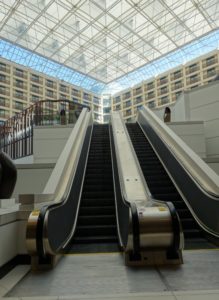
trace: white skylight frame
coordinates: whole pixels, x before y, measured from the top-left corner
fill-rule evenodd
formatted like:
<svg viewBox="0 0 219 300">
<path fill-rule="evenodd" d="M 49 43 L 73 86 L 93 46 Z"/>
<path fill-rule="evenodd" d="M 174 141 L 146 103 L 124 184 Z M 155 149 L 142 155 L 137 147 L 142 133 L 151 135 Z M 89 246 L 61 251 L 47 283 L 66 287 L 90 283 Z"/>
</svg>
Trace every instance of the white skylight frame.
<svg viewBox="0 0 219 300">
<path fill-rule="evenodd" d="M 2 56 L 8 59 L 89 90 L 95 93 L 113 93 L 134 85 L 140 82 L 212 50 L 218 48 L 219 4 L 218 0 L 132 0 L 1 0 L 0 5 L 0 35 L 2 39 L 0 45 L 0 51 Z"/>
</svg>

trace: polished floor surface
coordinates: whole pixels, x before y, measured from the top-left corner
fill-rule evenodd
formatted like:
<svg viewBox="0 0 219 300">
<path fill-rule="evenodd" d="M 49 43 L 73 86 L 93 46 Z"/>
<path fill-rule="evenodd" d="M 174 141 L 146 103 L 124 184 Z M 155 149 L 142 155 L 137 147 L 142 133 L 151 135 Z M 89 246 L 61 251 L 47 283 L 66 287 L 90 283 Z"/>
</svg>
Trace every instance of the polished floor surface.
<svg viewBox="0 0 219 300">
<path fill-rule="evenodd" d="M 41 272 L 30 272 L 17 284 L 12 288 L 6 296 L 29 300 L 29 297 L 35 297 L 32 299 L 94 299 L 94 298 L 111 300 L 109 299 L 155 299 L 203 299 L 212 300 L 219 299 L 219 250 L 197 250 L 195 251 L 184 251 L 184 265 L 177 267 L 162 267 L 132 268 L 124 266 L 124 262 L 122 254 L 118 253 L 102 254 L 72 255 L 66 256 L 58 263 L 57 267 L 53 270 Z"/>
</svg>

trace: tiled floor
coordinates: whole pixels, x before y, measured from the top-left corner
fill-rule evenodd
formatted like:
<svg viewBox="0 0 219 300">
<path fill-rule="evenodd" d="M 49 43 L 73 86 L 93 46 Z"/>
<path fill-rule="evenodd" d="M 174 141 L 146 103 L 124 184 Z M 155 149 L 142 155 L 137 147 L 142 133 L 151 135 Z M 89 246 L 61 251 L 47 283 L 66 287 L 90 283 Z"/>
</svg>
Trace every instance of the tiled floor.
<svg viewBox="0 0 219 300">
<path fill-rule="evenodd" d="M 219 300 L 219 278 L 218 274 L 219 266 L 219 251 L 215 250 L 202 250 L 197 251 L 184 251 L 184 263 L 181 267 L 137 268 L 131 268 L 124 266 L 124 261 L 122 255 L 117 253 L 105 254 L 71 255 L 63 258 L 54 270 L 43 272 L 29 272 L 14 288 L 10 289 L 6 296 L 10 297 L 28 300 L 33 299 L 92 299 L 121 300 L 129 299 L 136 300 L 150 299 L 157 300 L 175 299 L 182 300 L 215 300 Z M 0 290 L 8 281 L 4 279 L 6 281 L 0 282 Z M 10 273 L 7 280 L 10 281 Z M 26 268 L 22 273 L 27 272 Z"/>
</svg>

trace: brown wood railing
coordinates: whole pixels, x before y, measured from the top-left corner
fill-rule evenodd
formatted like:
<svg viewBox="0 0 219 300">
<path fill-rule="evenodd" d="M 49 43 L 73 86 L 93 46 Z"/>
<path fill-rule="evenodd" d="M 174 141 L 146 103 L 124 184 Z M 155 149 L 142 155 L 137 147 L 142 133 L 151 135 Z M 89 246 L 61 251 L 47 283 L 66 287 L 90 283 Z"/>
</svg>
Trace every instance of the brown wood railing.
<svg viewBox="0 0 219 300">
<path fill-rule="evenodd" d="M 8 154 L 12 159 L 16 159 L 32 155 L 33 153 L 33 128 L 36 126 L 50 126 L 59 124 L 62 125 L 72 124 L 75 123 L 82 109 L 86 107 L 90 109 L 89 107 L 75 102 L 71 100 L 43 100 L 37 102 L 4 122 L 4 124 L 0 126 L 0 149 Z"/>
</svg>

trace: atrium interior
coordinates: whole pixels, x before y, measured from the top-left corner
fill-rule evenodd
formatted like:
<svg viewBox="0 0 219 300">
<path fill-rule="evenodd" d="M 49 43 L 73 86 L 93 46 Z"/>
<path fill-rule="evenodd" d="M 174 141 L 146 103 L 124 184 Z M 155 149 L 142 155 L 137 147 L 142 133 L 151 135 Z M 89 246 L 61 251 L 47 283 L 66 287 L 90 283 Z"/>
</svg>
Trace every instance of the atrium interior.
<svg viewBox="0 0 219 300">
<path fill-rule="evenodd" d="M 0 299 L 29 300 L 63 299 L 150 300 L 189 300 L 204 299 L 215 300 L 219 298 L 219 281 L 218 277 L 219 259 L 219 134 L 219 0 L 5 0 L 0 1 Z"/>
</svg>

